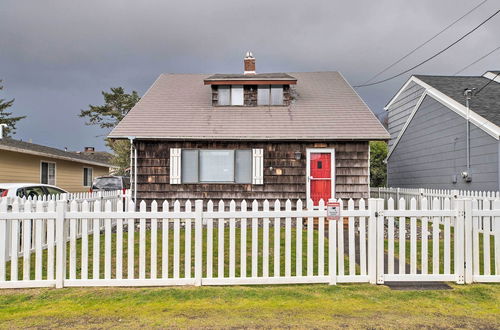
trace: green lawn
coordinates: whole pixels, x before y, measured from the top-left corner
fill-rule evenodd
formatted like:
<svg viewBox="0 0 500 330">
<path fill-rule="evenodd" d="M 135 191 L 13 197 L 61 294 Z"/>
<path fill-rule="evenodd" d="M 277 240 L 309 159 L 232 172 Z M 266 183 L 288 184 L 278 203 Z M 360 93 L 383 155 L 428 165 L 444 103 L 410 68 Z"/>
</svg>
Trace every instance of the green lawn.
<svg viewBox="0 0 500 330">
<path fill-rule="evenodd" d="M 241 232 L 240 228 L 235 228 L 235 245 L 236 249 L 235 258 L 235 276 L 240 277 Z M 269 276 L 274 276 L 274 228 L 270 226 L 269 235 L 269 251 L 268 260 Z M 218 229 L 214 222 L 213 239 L 213 277 L 218 277 Z M 296 275 L 296 258 L 297 254 L 296 245 L 297 231 L 292 227 L 291 232 L 291 270 L 292 276 Z M 250 228 L 247 228 L 247 251 L 246 256 L 247 270 L 246 275 L 251 277 L 252 263 L 252 233 Z M 225 228 L 224 235 L 224 276 L 229 277 L 229 228 Z M 180 235 L 180 277 L 185 278 L 185 231 L 181 228 Z M 285 276 L 285 228 L 280 229 L 280 275 Z M 263 276 L 263 230 L 259 227 L 258 236 L 258 276 Z M 151 262 L 151 231 L 146 231 L 146 278 L 150 278 Z M 173 263 L 174 253 L 173 230 L 169 229 L 169 238 L 168 277 L 173 277 Z M 307 230 L 302 230 L 302 275 L 307 275 Z M 159 230 L 157 240 L 157 277 L 160 278 L 162 273 L 162 239 L 161 230 Z M 313 231 L 313 273 L 318 275 L 318 230 Z M 139 232 L 134 233 L 134 250 L 135 278 L 139 277 Z M 76 242 L 76 277 L 81 278 L 82 242 L 80 238 Z M 123 278 L 127 278 L 128 234 L 124 231 L 123 238 Z M 93 235 L 88 236 L 88 278 L 92 278 L 93 270 L 92 266 L 93 254 Z M 207 230 L 203 229 L 203 276 L 207 276 Z M 104 266 L 105 262 L 104 255 L 104 234 L 100 235 L 100 265 L 99 270 L 100 278 L 104 278 Z M 111 261 L 112 267 L 112 279 L 116 273 L 116 234 L 112 234 L 112 257 Z M 328 274 L 328 239 L 324 237 L 324 273 Z M 191 275 L 194 276 L 194 235 L 194 225 L 191 234 Z M 35 254 L 32 252 L 30 260 L 30 278 L 35 279 Z M 23 258 L 18 258 L 18 278 L 22 280 L 23 272 Z M 43 251 L 43 279 L 46 279 L 47 251 Z M 67 277 L 70 270 L 69 266 L 70 244 L 67 243 Z M 347 275 L 349 266 L 348 257 L 344 255 L 344 269 Z M 10 262 L 7 262 L 7 280 L 10 280 Z M 358 274 L 360 266 L 355 266 Z"/>
<path fill-rule="evenodd" d="M 260 327 L 339 328 L 343 327 L 360 328 L 467 328 L 499 329 L 500 325 L 500 285 L 488 284 L 477 284 L 465 286 L 452 285 L 454 290 L 436 291 L 392 291 L 386 287 L 366 284 L 350 285 L 335 286 L 317 285 L 209 287 L 143 288 L 79 288 L 0 290 L 0 328 L 81 328 L 85 327 L 98 328 L 145 328 L 184 327 L 199 328 Z"/>
</svg>

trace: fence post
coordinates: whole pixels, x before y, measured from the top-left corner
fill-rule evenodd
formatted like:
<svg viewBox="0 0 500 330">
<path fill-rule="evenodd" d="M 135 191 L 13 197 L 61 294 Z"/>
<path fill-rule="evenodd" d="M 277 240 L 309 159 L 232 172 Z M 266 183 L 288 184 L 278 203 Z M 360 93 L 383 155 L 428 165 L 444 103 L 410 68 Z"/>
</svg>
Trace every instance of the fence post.
<svg viewBox="0 0 500 330">
<path fill-rule="evenodd" d="M 67 200 L 58 200 L 56 208 L 56 244 L 57 248 L 56 253 L 56 288 L 64 288 L 64 281 L 66 274 L 66 256 L 65 258 L 66 245 L 65 216 Z"/>
<path fill-rule="evenodd" d="M 6 277 L 6 261 L 8 258 L 8 250 L 7 246 L 8 242 L 7 237 L 7 220 L 3 219 L 0 222 L 0 281 L 5 281 Z M 0 212 L 6 213 L 8 208 L 6 199 L 0 199 Z"/>
<path fill-rule="evenodd" d="M 202 232 L 203 228 L 202 224 L 203 218 L 203 200 L 196 200 L 195 203 L 195 286 L 202 286 L 202 251 L 203 247 L 202 236 L 203 238 Z"/>
<path fill-rule="evenodd" d="M 464 278 L 462 283 L 468 284 L 472 283 L 473 279 L 473 262 L 474 264 L 473 255 L 473 235 L 472 204 L 472 199 L 467 199 L 463 201 L 465 202 L 464 209 L 464 269 Z"/>
<path fill-rule="evenodd" d="M 459 197 L 459 190 L 451 190 L 451 208 L 452 210 L 456 208 L 456 201 Z"/>
<path fill-rule="evenodd" d="M 455 244 L 454 249 L 455 249 L 454 260 L 455 258 L 454 266 L 456 279 L 456 283 L 460 284 L 464 284 L 464 266 L 465 260 L 464 258 L 465 246 L 464 242 L 465 238 L 464 232 L 465 220 L 465 199 L 460 199 L 456 201 L 455 220 L 455 236 L 454 240 Z"/>
<path fill-rule="evenodd" d="M 376 199 L 376 233 L 377 231 L 376 237 L 377 243 L 376 241 L 377 267 L 377 275 L 376 279 L 378 284 L 384 284 L 384 271 L 385 267 L 384 262 L 384 233 L 385 235 L 384 227 L 385 223 L 384 214 L 384 199 Z"/>
<path fill-rule="evenodd" d="M 368 201 L 368 207 L 370 215 L 368 221 L 368 271 L 369 283 L 373 284 L 377 283 L 377 228 L 377 223 L 378 209 L 377 211 L 378 203 L 378 199 L 374 199 L 370 198 Z M 340 259 L 343 256 L 339 256 Z"/>
</svg>

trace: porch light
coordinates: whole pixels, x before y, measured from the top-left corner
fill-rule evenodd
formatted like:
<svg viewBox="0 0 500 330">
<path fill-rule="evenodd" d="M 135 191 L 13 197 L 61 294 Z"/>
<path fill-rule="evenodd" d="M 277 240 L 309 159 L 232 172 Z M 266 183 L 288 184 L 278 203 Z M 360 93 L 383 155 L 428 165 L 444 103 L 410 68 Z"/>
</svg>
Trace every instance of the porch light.
<svg viewBox="0 0 500 330">
<path fill-rule="evenodd" d="M 300 151 L 297 151 L 294 153 L 295 157 L 296 160 L 300 160 L 301 159 L 301 155 L 302 155 Z"/>
</svg>

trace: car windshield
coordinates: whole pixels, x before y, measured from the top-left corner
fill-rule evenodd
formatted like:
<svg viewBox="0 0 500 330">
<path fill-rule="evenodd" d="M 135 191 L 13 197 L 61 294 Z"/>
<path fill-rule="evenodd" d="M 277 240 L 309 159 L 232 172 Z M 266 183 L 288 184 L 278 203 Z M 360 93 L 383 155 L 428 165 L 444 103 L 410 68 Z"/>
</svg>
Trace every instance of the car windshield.
<svg viewBox="0 0 500 330">
<path fill-rule="evenodd" d="M 99 178 L 94 181 L 93 184 L 92 188 L 95 189 L 114 189 L 118 190 L 122 188 L 121 185 L 121 179 L 116 177 L 106 177 L 102 178 Z"/>
</svg>

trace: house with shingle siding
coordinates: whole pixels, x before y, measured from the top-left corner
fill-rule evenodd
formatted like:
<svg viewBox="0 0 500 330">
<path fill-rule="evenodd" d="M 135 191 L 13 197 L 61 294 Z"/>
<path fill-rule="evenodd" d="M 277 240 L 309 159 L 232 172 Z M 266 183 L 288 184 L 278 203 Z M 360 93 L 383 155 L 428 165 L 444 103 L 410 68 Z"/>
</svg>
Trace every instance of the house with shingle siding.
<svg viewBox="0 0 500 330">
<path fill-rule="evenodd" d="M 387 140 L 390 136 L 373 114 L 339 72 L 255 73 L 255 59 L 250 52 L 246 54 L 243 74 L 161 74 L 142 98 L 108 136 L 114 139 L 129 139 L 132 143 L 132 185 L 138 200 L 168 200 L 205 199 L 222 200 L 312 199 L 317 205 L 320 199 L 337 198 L 367 198 L 369 194 L 369 140 Z"/>
<path fill-rule="evenodd" d="M 500 71 L 489 71 L 481 76 L 439 76 L 417 75 L 411 77 L 390 101 L 385 108 L 388 112 L 388 129 L 391 135 L 387 160 L 388 168 L 388 185 L 394 187 L 475 190 L 487 190 L 496 191 L 500 190 L 500 154 L 499 150 L 500 124 Z"/>
</svg>

